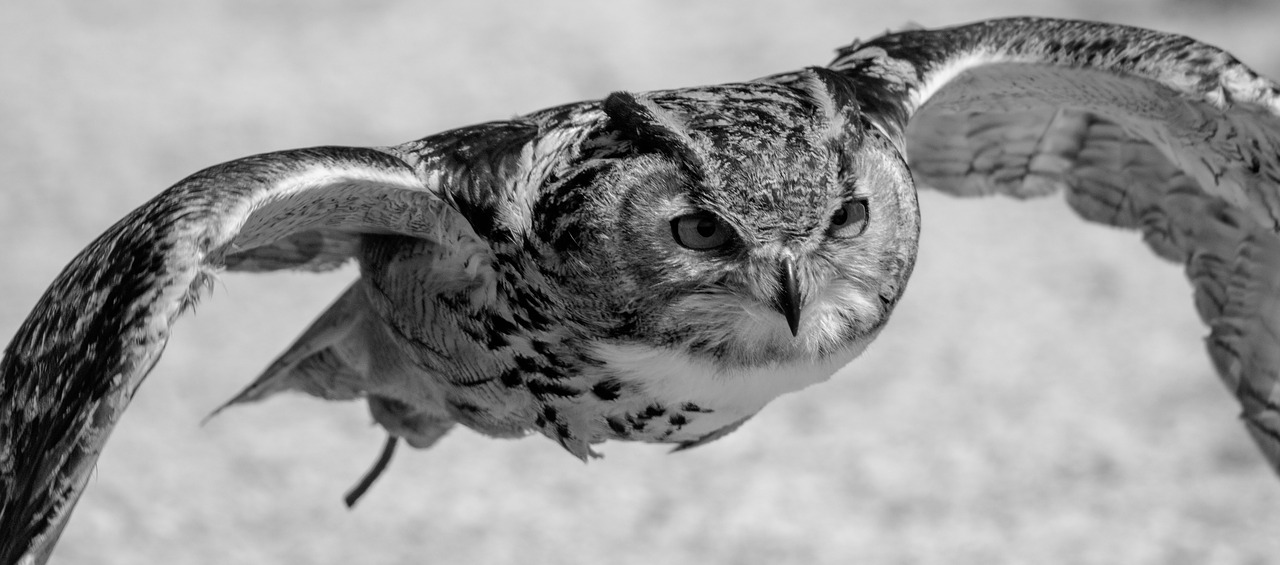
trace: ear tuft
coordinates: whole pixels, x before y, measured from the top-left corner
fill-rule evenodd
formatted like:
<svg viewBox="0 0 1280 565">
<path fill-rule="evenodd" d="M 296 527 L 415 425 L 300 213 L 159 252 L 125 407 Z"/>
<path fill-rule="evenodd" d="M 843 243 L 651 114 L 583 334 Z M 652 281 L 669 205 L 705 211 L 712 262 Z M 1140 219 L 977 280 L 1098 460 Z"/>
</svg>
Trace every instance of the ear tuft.
<svg viewBox="0 0 1280 565">
<path fill-rule="evenodd" d="M 850 111 L 857 111 L 858 105 L 854 83 L 846 76 L 836 71 L 822 67 L 811 67 L 805 70 L 804 91 L 814 102 L 827 111 L 829 116 L 834 118 L 835 114 Z"/>
<path fill-rule="evenodd" d="M 657 105 L 651 101 L 638 98 L 628 92 L 614 92 L 604 100 L 602 106 L 614 129 L 640 153 L 655 153 L 670 157 L 691 173 L 700 174 L 703 165 L 692 138 L 688 135 L 686 126 L 676 114 Z"/>
<path fill-rule="evenodd" d="M 797 87 L 826 117 L 830 125 L 827 136 L 834 139 L 842 137 L 850 128 L 859 124 L 858 118 L 860 111 L 854 84 L 849 78 L 835 71 L 820 67 L 810 67 L 804 71 L 803 76 Z"/>
</svg>

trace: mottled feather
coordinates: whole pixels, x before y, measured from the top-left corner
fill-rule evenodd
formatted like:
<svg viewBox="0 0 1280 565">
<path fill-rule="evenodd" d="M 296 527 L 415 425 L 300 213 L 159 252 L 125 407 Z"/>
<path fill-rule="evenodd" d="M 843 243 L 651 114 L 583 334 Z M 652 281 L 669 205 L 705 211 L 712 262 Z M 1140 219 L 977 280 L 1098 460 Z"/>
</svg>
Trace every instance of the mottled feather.
<svg viewBox="0 0 1280 565">
<path fill-rule="evenodd" d="M 1225 52 L 1186 37 L 1129 27 L 1088 22 L 1015 17 L 946 29 L 905 31 L 844 47 L 831 66 L 858 82 L 861 105 L 879 109 L 886 129 L 904 131 L 907 156 L 919 184 L 962 196 L 1001 194 L 1024 198 L 1064 191 L 1072 208 L 1089 221 L 1142 230 L 1143 237 L 1159 256 L 1185 264 L 1200 315 L 1211 330 L 1206 342 L 1217 371 L 1242 404 L 1244 422 L 1275 470 L 1280 473 L 1280 311 L 1275 308 L 1280 292 L 1280 128 L 1280 89 Z"/>
</svg>

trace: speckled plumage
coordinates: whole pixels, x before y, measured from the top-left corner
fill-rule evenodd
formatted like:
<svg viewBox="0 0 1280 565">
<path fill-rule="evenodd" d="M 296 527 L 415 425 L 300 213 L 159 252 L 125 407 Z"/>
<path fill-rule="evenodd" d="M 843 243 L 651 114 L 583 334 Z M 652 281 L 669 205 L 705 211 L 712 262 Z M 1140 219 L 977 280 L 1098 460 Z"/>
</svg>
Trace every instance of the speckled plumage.
<svg viewBox="0 0 1280 565">
<path fill-rule="evenodd" d="M 622 93 L 376 149 L 325 147 L 259 155 L 212 167 L 188 177 L 120 221 L 75 258 L 44 295 L 0 359 L 0 563 L 41 563 L 47 558 L 112 427 L 163 348 L 170 326 L 219 270 L 327 269 L 357 259 L 362 276 L 230 405 L 293 389 L 333 400 L 367 398 L 374 418 L 394 437 L 427 448 L 457 423 L 494 437 L 543 434 L 584 460 L 596 443 L 611 439 L 701 445 L 731 432 L 777 396 L 823 380 L 862 351 L 884 326 L 912 271 L 918 228 L 914 183 L 961 195 L 1002 193 L 1024 198 L 1061 190 L 1087 220 L 1140 229 L 1157 254 L 1186 264 L 1215 365 L 1244 408 L 1244 422 L 1272 465 L 1280 470 L 1280 348 L 1276 342 L 1280 291 L 1279 105 L 1276 86 L 1217 49 L 1184 37 L 1106 24 L 1024 18 L 890 34 L 843 48 L 829 67 L 782 74 L 751 82 L 637 94 Z M 674 221 L 691 214 L 711 215 L 730 234 L 728 242 L 702 251 L 684 244 Z M 851 204 L 866 203 L 852 229 L 839 222 Z"/>
</svg>

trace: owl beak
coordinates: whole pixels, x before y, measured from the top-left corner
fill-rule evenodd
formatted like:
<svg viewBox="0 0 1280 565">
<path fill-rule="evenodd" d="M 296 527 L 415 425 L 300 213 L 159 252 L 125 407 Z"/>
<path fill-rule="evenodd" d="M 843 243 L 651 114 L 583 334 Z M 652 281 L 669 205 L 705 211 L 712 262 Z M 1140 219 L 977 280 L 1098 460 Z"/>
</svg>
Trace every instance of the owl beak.
<svg viewBox="0 0 1280 565">
<path fill-rule="evenodd" d="M 794 260 L 790 257 L 783 257 L 779 272 L 780 282 L 780 287 L 775 306 L 785 317 L 793 337 L 797 336 L 802 304 L 800 297 Z"/>
</svg>

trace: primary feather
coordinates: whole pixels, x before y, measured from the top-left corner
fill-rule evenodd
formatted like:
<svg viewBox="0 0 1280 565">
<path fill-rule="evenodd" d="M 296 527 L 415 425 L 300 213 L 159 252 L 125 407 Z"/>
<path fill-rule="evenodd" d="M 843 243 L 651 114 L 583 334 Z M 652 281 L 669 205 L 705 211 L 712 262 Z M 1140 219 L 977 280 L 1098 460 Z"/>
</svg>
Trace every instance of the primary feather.
<svg viewBox="0 0 1280 565">
<path fill-rule="evenodd" d="M 908 31 L 845 47 L 831 65 L 860 83 L 871 106 L 881 108 L 886 127 L 904 132 L 908 158 L 918 183 L 957 195 L 1005 194 L 1023 198 L 1065 190 L 1068 203 L 1086 220 L 1141 230 L 1146 241 L 1161 257 L 1183 263 L 1194 287 L 1197 310 L 1211 330 L 1206 343 L 1218 373 L 1243 406 L 1242 419 L 1274 469 L 1280 471 L 1280 355 L 1278 298 L 1280 290 L 1280 89 L 1225 52 L 1189 38 L 1135 28 L 1089 22 L 1017 18 L 933 31 Z"/>
</svg>

